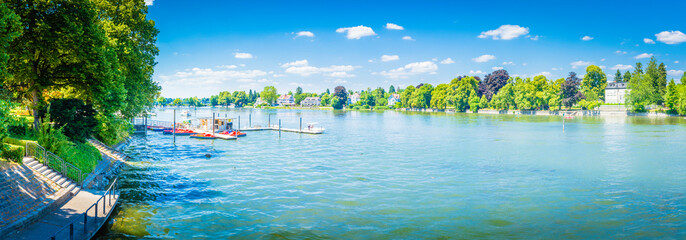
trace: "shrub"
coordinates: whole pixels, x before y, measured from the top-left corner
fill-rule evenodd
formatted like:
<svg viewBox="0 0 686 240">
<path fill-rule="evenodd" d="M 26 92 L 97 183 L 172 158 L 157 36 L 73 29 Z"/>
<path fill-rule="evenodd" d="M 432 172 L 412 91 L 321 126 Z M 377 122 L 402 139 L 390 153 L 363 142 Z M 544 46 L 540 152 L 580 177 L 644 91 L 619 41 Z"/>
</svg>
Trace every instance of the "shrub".
<svg viewBox="0 0 686 240">
<path fill-rule="evenodd" d="M 20 163 L 22 162 L 22 159 L 24 155 L 25 151 L 23 146 L 14 145 L 6 144 L 2 144 L 1 150 L 0 157 Z"/>
<path fill-rule="evenodd" d="M 41 130 L 38 137 L 38 143 L 47 150 L 55 154 L 67 162 L 71 163 L 78 168 L 84 173 L 89 173 L 93 171 L 98 163 L 102 158 L 102 157 L 99 151 L 88 143 L 76 143 L 70 142 L 66 136 L 62 133 L 62 129 L 52 129 L 49 124 L 45 123 L 41 126 Z"/>
<path fill-rule="evenodd" d="M 10 137 L 7 137 L 1 142 L 6 143 L 11 145 L 26 146 L 27 141 L 28 142 L 34 142 L 36 141 L 24 140 L 18 139 Z"/>
<path fill-rule="evenodd" d="M 104 143 L 110 146 L 116 144 L 125 140 L 131 134 L 133 130 L 133 126 L 127 121 L 123 119 L 113 116 L 98 115 L 97 118 L 100 123 L 98 125 L 96 129 L 97 133 L 96 137 Z"/>
</svg>

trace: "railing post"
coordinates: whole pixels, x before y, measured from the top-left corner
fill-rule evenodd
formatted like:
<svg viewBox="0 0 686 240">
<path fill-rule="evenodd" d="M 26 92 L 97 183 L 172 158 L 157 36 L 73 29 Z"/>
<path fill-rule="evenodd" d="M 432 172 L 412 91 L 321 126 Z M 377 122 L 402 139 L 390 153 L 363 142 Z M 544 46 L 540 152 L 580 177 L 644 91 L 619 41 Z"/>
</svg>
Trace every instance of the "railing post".
<svg viewBox="0 0 686 240">
<path fill-rule="evenodd" d="M 87 210 L 84 214 L 84 233 L 88 232 L 87 231 L 87 216 L 88 218 L 87 214 Z"/>
<path fill-rule="evenodd" d="M 70 223 L 70 231 L 69 229 L 70 233 L 70 240 L 73 240 L 74 238 L 74 230 L 73 223 Z"/>
<path fill-rule="evenodd" d="M 97 223 L 98 217 L 98 202 L 96 202 L 95 205 L 95 220 Z"/>
</svg>

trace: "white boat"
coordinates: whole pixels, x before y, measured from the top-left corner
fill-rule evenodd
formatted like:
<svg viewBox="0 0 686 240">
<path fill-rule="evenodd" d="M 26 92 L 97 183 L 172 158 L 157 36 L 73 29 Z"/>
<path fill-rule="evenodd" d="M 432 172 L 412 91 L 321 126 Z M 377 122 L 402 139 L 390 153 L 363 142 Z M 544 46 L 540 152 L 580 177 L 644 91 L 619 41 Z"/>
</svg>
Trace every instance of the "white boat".
<svg viewBox="0 0 686 240">
<path fill-rule="evenodd" d="M 191 116 L 191 113 L 188 111 L 182 111 L 181 114 L 181 116 L 186 116 L 187 117 Z"/>
<path fill-rule="evenodd" d="M 302 130 L 303 132 L 316 133 L 316 134 L 323 133 L 325 129 L 317 126 L 318 123 L 314 122 L 312 123 L 307 123 L 307 128 L 303 128 Z"/>
</svg>

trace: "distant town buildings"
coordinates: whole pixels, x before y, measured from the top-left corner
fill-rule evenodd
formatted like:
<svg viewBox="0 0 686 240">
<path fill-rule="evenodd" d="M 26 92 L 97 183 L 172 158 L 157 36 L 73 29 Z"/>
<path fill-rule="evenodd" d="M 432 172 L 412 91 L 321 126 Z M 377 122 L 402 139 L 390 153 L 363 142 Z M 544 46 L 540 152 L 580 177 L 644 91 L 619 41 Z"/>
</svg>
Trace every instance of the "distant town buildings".
<svg viewBox="0 0 686 240">
<path fill-rule="evenodd" d="M 350 94 L 349 103 L 350 104 L 354 104 L 358 102 L 359 100 L 360 102 L 360 95 L 359 93 L 355 93 L 351 95 Z"/>
<path fill-rule="evenodd" d="M 293 96 L 291 95 L 283 94 L 285 95 L 281 95 L 277 100 L 277 104 L 281 106 L 291 106 L 295 105 L 295 102 Z"/>
<path fill-rule="evenodd" d="M 309 106 L 307 107 L 316 106 L 320 106 L 321 104 L 321 98 L 319 97 L 308 97 L 306 98 L 299 103 L 303 106 Z"/>
<path fill-rule="evenodd" d="M 609 82 L 605 90 L 605 103 L 612 104 L 624 104 L 626 99 L 625 96 L 629 93 L 630 89 L 627 89 L 627 82 Z"/>
<path fill-rule="evenodd" d="M 388 99 L 388 106 L 395 106 L 397 102 L 400 102 L 400 95 L 398 94 L 391 94 Z"/>
</svg>

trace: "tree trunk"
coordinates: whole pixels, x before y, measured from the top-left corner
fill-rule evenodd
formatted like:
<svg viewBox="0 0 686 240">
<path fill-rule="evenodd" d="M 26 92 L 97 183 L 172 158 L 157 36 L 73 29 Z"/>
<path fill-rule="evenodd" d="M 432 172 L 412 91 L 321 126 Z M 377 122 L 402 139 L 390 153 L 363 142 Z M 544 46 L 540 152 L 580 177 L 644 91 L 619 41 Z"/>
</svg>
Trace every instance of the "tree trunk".
<svg viewBox="0 0 686 240">
<path fill-rule="evenodd" d="M 39 99 L 37 89 L 33 89 L 32 92 L 33 111 L 34 123 L 34 132 L 38 132 L 40 128 L 40 122 L 38 109 Z"/>
</svg>

